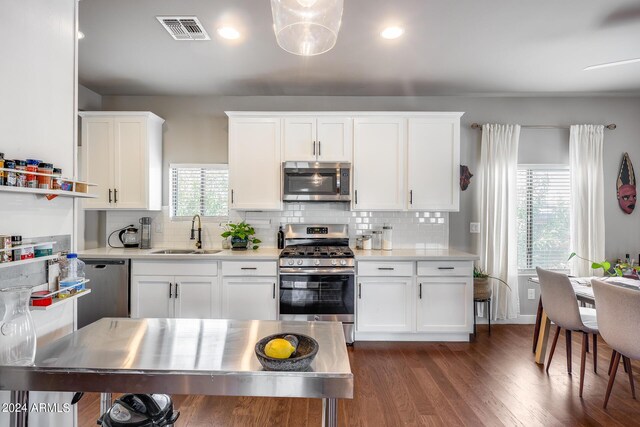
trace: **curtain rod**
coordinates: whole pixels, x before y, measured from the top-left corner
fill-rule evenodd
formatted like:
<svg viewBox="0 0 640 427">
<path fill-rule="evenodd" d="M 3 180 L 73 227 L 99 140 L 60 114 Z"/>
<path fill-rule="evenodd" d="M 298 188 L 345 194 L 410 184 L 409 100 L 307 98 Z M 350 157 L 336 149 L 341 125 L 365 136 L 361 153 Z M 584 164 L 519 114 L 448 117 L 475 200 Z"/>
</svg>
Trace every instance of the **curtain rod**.
<svg viewBox="0 0 640 427">
<path fill-rule="evenodd" d="M 521 125 L 521 128 L 542 129 L 569 129 L 571 126 L 551 125 Z M 615 130 L 618 126 L 615 124 L 604 125 L 604 127 L 609 130 Z M 473 129 L 482 129 L 482 125 L 476 123 L 472 123 L 470 127 Z"/>
</svg>

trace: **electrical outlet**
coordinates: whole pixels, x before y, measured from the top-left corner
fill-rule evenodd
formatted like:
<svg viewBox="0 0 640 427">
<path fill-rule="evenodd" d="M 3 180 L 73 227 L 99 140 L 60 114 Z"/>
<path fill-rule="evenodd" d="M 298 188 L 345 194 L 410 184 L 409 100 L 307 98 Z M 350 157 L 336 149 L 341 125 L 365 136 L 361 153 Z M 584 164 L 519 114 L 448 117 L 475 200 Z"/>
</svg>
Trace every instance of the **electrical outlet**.
<svg viewBox="0 0 640 427">
<path fill-rule="evenodd" d="M 158 233 L 162 233 L 163 231 L 163 223 L 160 221 L 156 221 L 155 224 L 155 232 Z"/>
<path fill-rule="evenodd" d="M 480 232 L 480 223 L 475 222 L 471 222 L 470 225 L 470 233 L 479 234 Z"/>
<path fill-rule="evenodd" d="M 535 289 L 528 289 L 528 299 L 530 300 L 534 300 L 535 298 Z"/>
</svg>

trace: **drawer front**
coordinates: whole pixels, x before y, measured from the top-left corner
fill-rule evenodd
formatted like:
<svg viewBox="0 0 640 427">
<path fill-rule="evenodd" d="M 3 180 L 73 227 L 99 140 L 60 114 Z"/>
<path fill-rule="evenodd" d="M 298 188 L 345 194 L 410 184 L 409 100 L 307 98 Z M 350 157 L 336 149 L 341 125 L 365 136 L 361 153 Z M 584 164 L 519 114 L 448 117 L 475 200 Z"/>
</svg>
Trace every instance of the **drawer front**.
<svg viewBox="0 0 640 427">
<path fill-rule="evenodd" d="M 471 276 L 473 272 L 473 261 L 448 261 L 444 260 L 442 261 L 422 261 L 417 263 L 417 276 Z"/>
<path fill-rule="evenodd" d="M 212 260 L 203 260 L 199 261 L 183 260 L 179 260 L 145 260 L 144 261 L 132 260 L 131 267 L 131 275 L 149 275 L 156 276 L 160 275 L 181 276 L 216 276 L 218 273 L 218 261 Z"/>
<path fill-rule="evenodd" d="M 222 276 L 277 276 L 277 262 L 267 261 L 222 261 Z"/>
<path fill-rule="evenodd" d="M 360 261 L 358 264 L 358 275 L 361 276 L 413 276 L 414 272 L 414 262 L 398 262 L 376 261 Z"/>
</svg>

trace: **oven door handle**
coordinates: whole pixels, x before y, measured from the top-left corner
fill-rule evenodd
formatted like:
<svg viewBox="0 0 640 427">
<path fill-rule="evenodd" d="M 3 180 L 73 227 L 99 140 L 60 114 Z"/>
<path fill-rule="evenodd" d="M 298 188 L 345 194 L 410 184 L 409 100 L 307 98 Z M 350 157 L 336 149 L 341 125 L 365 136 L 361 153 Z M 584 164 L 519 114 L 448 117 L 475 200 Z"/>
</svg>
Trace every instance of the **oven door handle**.
<svg viewBox="0 0 640 427">
<path fill-rule="evenodd" d="M 279 272 L 281 276 L 292 275 L 307 275 L 311 274 L 332 275 L 355 275 L 355 268 L 280 268 Z"/>
</svg>

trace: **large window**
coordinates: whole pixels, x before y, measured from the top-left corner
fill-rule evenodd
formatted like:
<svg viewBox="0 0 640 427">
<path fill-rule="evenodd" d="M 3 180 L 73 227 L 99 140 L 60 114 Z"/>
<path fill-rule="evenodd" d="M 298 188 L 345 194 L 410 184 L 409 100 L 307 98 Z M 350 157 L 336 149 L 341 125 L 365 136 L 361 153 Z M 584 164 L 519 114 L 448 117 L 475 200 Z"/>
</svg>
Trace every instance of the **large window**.
<svg viewBox="0 0 640 427">
<path fill-rule="evenodd" d="M 173 219 L 183 217 L 190 218 L 196 214 L 206 217 L 228 217 L 228 167 L 224 164 L 203 164 L 199 165 L 189 164 L 170 164 L 170 214 Z"/>
<path fill-rule="evenodd" d="M 560 165 L 520 165 L 518 172 L 518 270 L 528 270 L 537 267 L 555 270 L 563 270 L 568 269 L 567 259 L 569 255 L 570 235 L 570 178 L 568 166 Z"/>
</svg>

